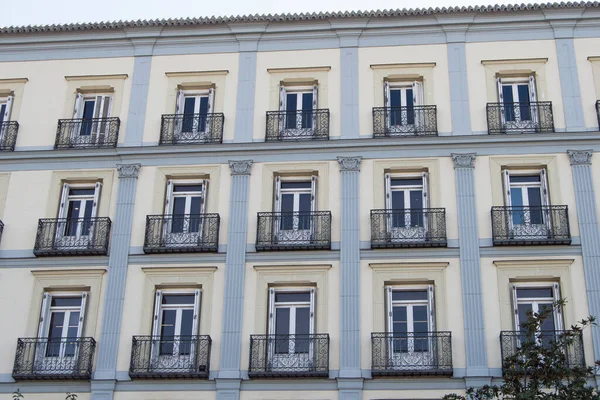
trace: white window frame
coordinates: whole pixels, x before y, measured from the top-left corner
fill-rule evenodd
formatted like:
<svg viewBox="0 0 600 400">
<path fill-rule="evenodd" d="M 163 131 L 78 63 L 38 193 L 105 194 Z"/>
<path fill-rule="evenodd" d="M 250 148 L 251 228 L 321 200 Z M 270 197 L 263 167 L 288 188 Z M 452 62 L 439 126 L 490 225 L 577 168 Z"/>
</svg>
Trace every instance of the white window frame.
<svg viewBox="0 0 600 400">
<path fill-rule="evenodd" d="M 313 135 L 316 128 L 317 120 L 316 111 L 318 108 L 318 82 L 312 85 L 302 85 L 294 86 L 281 83 L 279 87 L 279 109 L 280 113 L 279 122 L 279 131 L 280 137 L 285 138 L 286 136 L 297 137 L 304 130 L 303 134 L 309 137 Z M 301 128 L 301 119 L 296 114 L 296 119 L 295 128 L 286 128 L 287 124 L 287 95 L 294 92 L 297 96 L 297 106 L 296 113 L 306 111 L 313 111 L 312 120 L 312 128 Z M 305 93 L 312 93 L 312 109 L 307 110 L 303 109 L 302 94 Z"/>
<path fill-rule="evenodd" d="M 529 89 L 529 101 L 523 103 L 533 103 L 537 102 L 536 80 L 534 75 L 528 75 L 530 76 L 514 77 L 507 77 L 497 76 L 496 80 L 497 84 L 498 98 L 499 104 L 500 102 L 504 108 L 507 105 L 519 104 L 520 102 L 517 86 L 520 85 L 527 84 Z M 514 105 L 515 114 L 515 121 L 506 121 L 506 117 L 503 108 L 500 113 L 503 126 L 512 125 L 518 126 L 521 122 L 520 109 L 517 105 Z M 514 103 L 505 103 L 503 95 L 503 87 L 508 85 L 512 86 L 513 98 Z M 537 107 L 530 107 L 531 121 L 533 124 L 537 124 L 539 120 Z"/>
<path fill-rule="evenodd" d="M 281 213 L 281 199 L 283 194 L 288 193 L 294 193 L 294 204 L 293 229 L 283 231 L 280 227 L 280 218 L 284 217 L 280 213 L 279 218 L 273 218 L 273 231 L 276 238 L 283 239 L 291 234 L 297 237 L 300 232 L 303 238 L 299 239 L 309 241 L 315 229 L 314 222 L 314 218 L 310 216 L 310 229 L 306 230 L 299 229 L 299 223 L 300 219 L 298 214 L 299 204 L 299 200 L 300 194 L 310 193 L 311 197 L 311 213 L 317 212 L 317 193 L 318 175 L 312 175 L 309 177 L 283 177 L 276 175 L 274 181 L 275 186 L 274 191 L 274 212 Z M 311 181 L 311 189 L 281 189 L 282 178 L 284 182 L 304 182 Z"/>
<path fill-rule="evenodd" d="M 532 308 L 533 312 L 539 312 L 539 304 L 552 304 L 561 299 L 560 290 L 560 284 L 557 282 L 521 282 L 511 284 L 512 301 L 514 320 L 513 320 L 516 331 L 520 331 L 520 324 L 525 321 L 519 321 L 518 310 L 518 304 L 523 303 L 532 303 Z M 547 288 L 552 289 L 553 296 L 550 302 L 544 302 L 543 299 L 549 299 L 547 298 L 531 298 L 523 299 L 523 301 L 519 301 L 517 294 L 517 289 L 526 289 L 528 288 Z M 554 320 L 555 330 L 559 331 L 564 329 L 564 324 L 561 306 L 554 309 Z"/>
<path fill-rule="evenodd" d="M 200 102 L 201 98 L 206 97 L 208 98 L 207 112 L 207 118 L 204 131 L 199 129 L 201 123 L 195 123 L 191 132 L 183 132 L 183 118 L 177 118 L 175 129 L 175 138 L 180 137 L 187 139 L 188 134 L 192 134 L 201 138 L 209 135 L 211 130 L 211 120 L 210 116 L 213 112 L 215 89 L 213 87 L 206 89 L 188 90 L 178 89 L 176 100 L 176 108 L 175 113 L 179 116 L 184 115 L 185 98 L 195 98 L 194 111 L 194 115 L 200 114 Z"/>
<path fill-rule="evenodd" d="M 541 213 L 543 220 L 543 224 L 549 232 L 552 232 L 552 220 L 548 206 L 551 205 L 549 193 L 548 179 L 547 172 L 547 168 L 517 170 L 505 169 L 502 170 L 504 201 L 506 207 L 513 207 L 512 203 L 511 192 L 514 188 L 519 188 L 523 193 L 523 207 L 529 207 L 529 199 L 527 191 L 522 189 L 529 187 L 539 187 L 540 191 L 542 208 Z M 527 183 L 510 183 L 510 176 L 531 176 L 539 175 L 540 179 L 539 185 L 533 182 Z M 530 211 L 525 210 L 524 215 L 525 226 L 532 225 Z M 512 215 L 509 215 L 508 222 L 510 230 L 518 229 L 513 220 Z"/>
<path fill-rule="evenodd" d="M 391 135 L 396 134 L 404 134 L 414 128 L 417 132 L 420 127 L 424 126 L 424 112 L 414 111 L 414 107 L 424 106 L 424 90 L 422 80 L 406 81 L 390 81 L 386 79 L 384 82 L 384 106 L 386 109 L 391 108 L 391 90 L 401 90 L 401 108 L 400 123 L 392 124 L 391 112 L 386 111 L 386 124 L 388 131 Z M 412 89 L 414 124 L 403 123 L 408 120 L 407 89 Z"/>
<path fill-rule="evenodd" d="M 0 99 L 0 108 L 4 103 L 5 107 L 4 115 L 3 113 L 2 118 L 2 122 L 0 125 L 0 143 L 4 143 L 6 137 L 6 133 L 8 130 L 8 125 L 4 124 L 10 121 L 14 99 L 15 98 L 11 95 Z"/>
<path fill-rule="evenodd" d="M 165 201 L 164 215 L 170 215 L 171 219 L 165 221 L 163 225 L 163 239 L 167 246 L 172 243 L 174 245 L 180 242 L 181 236 L 197 236 L 199 241 L 204 233 L 205 212 L 209 183 L 208 179 L 193 180 L 175 179 L 167 179 Z M 177 197 L 186 197 L 186 208 L 184 220 L 184 231 L 179 233 L 172 232 L 174 199 Z M 200 193 L 201 200 L 199 216 L 200 220 L 198 232 L 189 232 L 189 223 L 191 219 L 190 209 L 191 205 L 191 198 L 196 193 Z M 174 186 L 178 185 L 202 185 L 202 192 L 174 192 Z"/>
<path fill-rule="evenodd" d="M 90 239 L 93 238 L 93 233 L 95 226 L 94 218 L 96 217 L 100 196 L 102 186 L 102 182 L 88 183 L 68 183 L 64 182 L 59 205 L 58 218 L 64 221 L 67 219 L 68 215 L 69 204 L 71 200 L 82 200 L 82 205 L 84 200 L 89 200 L 91 196 L 70 196 L 69 193 L 70 189 L 94 189 L 93 201 L 92 206 L 92 211 L 90 217 L 91 221 L 88 223 L 90 224 L 89 235 L 82 235 L 83 224 L 85 221 L 85 217 L 80 217 L 77 223 L 77 229 L 75 237 L 79 239 L 86 237 Z M 57 226 L 56 235 L 57 246 L 61 246 L 62 240 L 69 240 L 66 231 L 67 227 L 70 222 L 66 221 L 62 227 Z"/>
<path fill-rule="evenodd" d="M 429 217 L 427 211 L 430 207 L 429 202 L 429 173 L 426 171 L 418 173 L 385 173 L 384 177 L 385 181 L 385 192 L 386 210 L 390 211 L 394 211 L 392 207 L 392 193 L 395 191 L 404 191 L 405 215 L 404 213 L 405 222 L 404 227 L 394 227 L 393 220 L 394 216 L 393 212 L 390 212 L 386 221 L 387 227 L 387 232 L 391 234 L 392 240 L 396 240 L 401 241 L 403 237 L 410 237 L 414 238 L 420 235 L 425 238 L 429 229 Z M 410 189 L 421 189 L 422 193 L 423 227 L 411 226 L 412 209 L 410 206 Z M 394 179 L 422 179 L 422 185 L 407 186 L 392 186 L 391 181 Z M 408 230 L 413 231 L 418 230 L 423 231 L 419 233 L 413 232 L 409 234 Z"/>
</svg>

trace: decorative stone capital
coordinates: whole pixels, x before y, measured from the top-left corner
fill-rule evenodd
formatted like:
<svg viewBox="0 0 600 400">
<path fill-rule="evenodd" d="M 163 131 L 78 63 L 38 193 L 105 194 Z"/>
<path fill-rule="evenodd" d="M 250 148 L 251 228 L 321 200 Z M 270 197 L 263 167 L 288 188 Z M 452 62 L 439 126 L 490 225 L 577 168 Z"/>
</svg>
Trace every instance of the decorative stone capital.
<svg viewBox="0 0 600 400">
<path fill-rule="evenodd" d="M 363 158 L 359 156 L 351 157 L 342 157 L 338 156 L 337 158 L 340 166 L 340 169 L 342 172 L 347 171 L 360 171 L 360 164 L 362 159 Z"/>
<path fill-rule="evenodd" d="M 250 160 L 243 160 L 241 161 L 229 161 L 229 165 L 231 169 L 231 175 L 250 175 L 251 167 L 254 161 Z"/>
<path fill-rule="evenodd" d="M 570 165 L 591 165 L 591 159 L 593 152 L 592 150 L 567 150 L 570 160 Z"/>
<path fill-rule="evenodd" d="M 474 168 L 474 164 L 476 156 L 477 155 L 474 153 L 459 154 L 453 153 L 451 154 L 455 169 L 458 168 Z"/>
<path fill-rule="evenodd" d="M 141 166 L 141 164 L 137 163 L 139 164 L 117 164 L 117 166 L 118 174 L 119 178 L 133 178 L 137 179 L 138 178 L 139 170 Z"/>
</svg>

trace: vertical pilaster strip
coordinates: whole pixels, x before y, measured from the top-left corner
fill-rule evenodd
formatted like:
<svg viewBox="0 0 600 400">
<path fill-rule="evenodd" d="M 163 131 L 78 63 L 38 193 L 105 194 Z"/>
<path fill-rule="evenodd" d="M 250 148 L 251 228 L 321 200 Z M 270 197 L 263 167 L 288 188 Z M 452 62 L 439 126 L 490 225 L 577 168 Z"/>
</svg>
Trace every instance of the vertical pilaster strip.
<svg viewBox="0 0 600 400">
<path fill-rule="evenodd" d="M 239 53 L 238 87 L 237 94 L 235 125 L 235 131 L 234 142 L 238 143 L 249 142 L 253 142 L 254 115 L 255 93 L 255 88 L 257 61 L 257 51 L 244 51 Z"/>
<path fill-rule="evenodd" d="M 341 105 L 340 109 L 341 129 L 341 139 L 355 139 L 359 138 L 359 93 L 358 88 L 359 84 L 358 67 L 358 47 L 340 47 L 341 93 Z"/>
<path fill-rule="evenodd" d="M 340 370 L 339 374 L 340 378 L 361 378 L 360 357 L 360 228 L 359 223 L 360 219 L 359 200 L 360 189 L 359 184 L 360 165 L 362 157 L 338 157 L 341 178 L 340 211 L 341 238 L 340 249 Z"/>
<path fill-rule="evenodd" d="M 459 253 L 460 259 L 464 326 L 465 330 L 466 366 L 466 378 L 488 377 L 489 373 L 487 355 L 483 306 L 483 298 L 480 267 L 479 237 L 476 207 L 474 172 L 475 154 L 452 154 L 455 170 L 458 217 Z"/>
<path fill-rule="evenodd" d="M 600 229 L 597 212 L 593 178 L 591 168 L 592 150 L 572 151 L 567 151 L 570 158 L 574 187 L 580 238 L 581 242 L 586 290 L 590 315 L 600 316 Z M 594 355 L 594 360 L 600 359 L 600 327 L 591 327 Z"/>
<path fill-rule="evenodd" d="M 115 380 L 121 327 L 130 242 L 137 181 L 140 164 L 117 164 L 119 182 L 115 215 L 113 223 L 108 268 L 107 285 L 103 310 L 102 329 L 98 343 L 98 355 L 94 380 Z M 92 389 L 92 399 L 112 399 L 112 391 L 103 390 L 96 392 Z"/>
<path fill-rule="evenodd" d="M 559 38 L 555 39 L 562 96 L 566 128 L 567 131 L 585 131 L 585 125 L 582 101 L 580 92 L 579 79 L 574 46 L 574 41 L 571 36 L 570 38 Z"/>
<path fill-rule="evenodd" d="M 464 41 L 460 42 L 448 42 L 447 49 L 448 65 L 450 89 L 451 118 L 452 122 L 452 135 L 471 135 L 470 113 L 466 56 L 466 50 Z M 448 35 L 449 39 L 455 35 Z"/>
<path fill-rule="evenodd" d="M 218 377 L 219 383 L 224 389 L 217 389 L 217 399 L 232 399 L 239 398 L 239 384 L 235 386 L 240 379 L 241 345 L 241 334 L 243 317 L 245 262 L 248 210 L 249 184 L 252 163 L 251 159 L 242 161 L 230 161 L 231 175 L 231 188 L 226 259 L 222 339 L 220 353 L 220 369 Z"/>
<path fill-rule="evenodd" d="M 147 103 L 152 57 L 148 55 L 144 56 L 136 56 L 134 59 L 134 65 L 128 115 L 124 141 L 124 146 L 141 146 L 143 142 L 143 135 L 145 122 Z"/>
</svg>

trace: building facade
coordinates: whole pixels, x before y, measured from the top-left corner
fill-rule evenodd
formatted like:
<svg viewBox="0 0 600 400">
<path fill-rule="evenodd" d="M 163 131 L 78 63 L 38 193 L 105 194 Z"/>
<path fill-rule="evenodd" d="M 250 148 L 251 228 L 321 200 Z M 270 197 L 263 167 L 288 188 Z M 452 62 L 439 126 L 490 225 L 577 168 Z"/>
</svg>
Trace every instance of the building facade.
<svg viewBox="0 0 600 400">
<path fill-rule="evenodd" d="M 502 379 L 502 359 L 519 344 L 519 324 L 530 310 L 539 311 L 560 297 L 569 301 L 543 328 L 558 333 L 589 314 L 600 316 L 600 182 L 599 137 L 600 61 L 600 9 L 596 3 L 522 6 L 146 21 L 0 29 L 0 217 L 4 231 L 0 245 L 0 313 L 4 324 L 0 344 L 0 392 L 5 398 L 18 388 L 28 399 L 63 399 L 65 391 L 77 393 L 80 400 L 179 399 L 257 400 L 294 399 L 433 399 Z M 591 328 L 569 350 L 569 362 L 578 365 L 600 359 L 600 329 Z"/>
</svg>

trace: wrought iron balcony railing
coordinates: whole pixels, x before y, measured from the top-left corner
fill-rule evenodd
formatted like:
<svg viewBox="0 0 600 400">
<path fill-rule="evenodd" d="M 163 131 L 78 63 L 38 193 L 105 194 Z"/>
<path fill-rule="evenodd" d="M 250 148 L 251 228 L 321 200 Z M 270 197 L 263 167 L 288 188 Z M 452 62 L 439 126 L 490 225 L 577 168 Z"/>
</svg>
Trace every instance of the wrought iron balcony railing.
<svg viewBox="0 0 600 400">
<path fill-rule="evenodd" d="M 74 255 L 106 255 L 108 251 L 108 247 L 111 224 L 110 218 L 78 218 L 68 219 L 39 219 L 37 234 L 33 253 L 37 256 Z"/>
<path fill-rule="evenodd" d="M 306 140 L 325 140 L 329 139 L 329 109 L 313 109 L 315 110 L 293 111 L 268 111 L 266 114 L 266 141 Z"/>
<path fill-rule="evenodd" d="M 87 380 L 91 378 L 93 360 L 96 344 L 94 338 L 59 338 L 55 339 L 41 338 L 18 338 L 17 348 L 12 376 L 16 380 L 72 379 Z"/>
<path fill-rule="evenodd" d="M 443 247 L 447 246 L 445 211 L 443 208 L 433 209 L 395 210 L 371 210 L 371 248 L 416 247 Z"/>
<path fill-rule="evenodd" d="M 54 149 L 70 149 L 93 148 L 113 148 L 117 145 L 120 123 L 120 119 L 116 117 L 108 118 L 78 119 L 59 119 Z"/>
<path fill-rule="evenodd" d="M 283 250 L 322 249 L 331 249 L 331 211 L 317 211 L 315 212 L 299 212 L 285 213 L 262 212 L 258 213 L 256 251 Z"/>
<path fill-rule="evenodd" d="M 220 218 L 219 214 L 205 214 L 191 215 L 151 215 L 147 216 L 144 249 L 145 253 L 191 252 L 218 252 L 218 246 L 220 223 Z"/>
<path fill-rule="evenodd" d="M 223 113 L 210 113 L 206 114 L 174 114 L 162 115 L 161 124 L 160 145 L 191 144 L 222 143 L 224 120 L 225 118 Z"/>
<path fill-rule="evenodd" d="M 372 333 L 372 376 L 409 375 L 452 375 L 453 371 L 452 359 L 451 332 L 422 332 L 418 333 Z"/>
<path fill-rule="evenodd" d="M 132 379 L 140 378 L 144 379 L 157 378 L 208 378 L 209 374 L 212 341 L 210 336 L 203 335 L 197 336 L 173 336 L 169 337 L 147 336 L 134 336 L 132 340 L 132 350 L 129 374 Z"/>
<path fill-rule="evenodd" d="M 250 359 L 248 375 L 255 378 L 265 377 L 329 377 L 329 334 L 299 334 L 297 335 L 251 335 L 250 342 Z"/>
<path fill-rule="evenodd" d="M 526 103 L 487 103 L 487 112 L 488 134 L 494 134 L 517 133 L 531 133 L 554 132 L 554 126 L 552 106 L 552 102 L 530 102 Z"/>
<path fill-rule="evenodd" d="M 16 142 L 19 125 L 17 121 L 8 121 L 0 123 L 0 151 L 14 151 L 15 146 Z"/>
<path fill-rule="evenodd" d="M 506 207 L 500 206 L 494 206 L 491 210 L 493 245 L 513 245 L 517 244 L 528 245 L 555 244 L 571 244 L 571 239 L 567 206 Z"/>
<path fill-rule="evenodd" d="M 561 366 L 576 367 L 581 367 L 585 366 L 585 360 L 582 333 L 570 331 L 542 331 L 537 334 L 535 338 L 529 336 L 525 333 L 517 331 L 502 331 L 500 335 L 501 355 L 503 360 L 514 355 L 523 343 L 528 341 L 532 344 L 533 340 L 539 346 L 549 345 L 553 342 L 558 343 L 565 334 L 574 335 L 572 343 L 563 347 L 565 360 L 561 360 Z"/>
<path fill-rule="evenodd" d="M 377 107 L 373 108 L 373 138 L 413 136 L 437 136 L 438 132 L 437 127 L 437 109 L 436 105 L 420 105 L 422 106 L 402 107 Z"/>
</svg>

